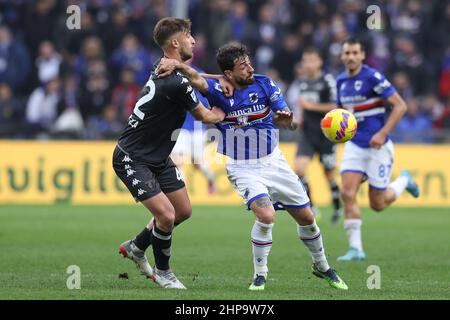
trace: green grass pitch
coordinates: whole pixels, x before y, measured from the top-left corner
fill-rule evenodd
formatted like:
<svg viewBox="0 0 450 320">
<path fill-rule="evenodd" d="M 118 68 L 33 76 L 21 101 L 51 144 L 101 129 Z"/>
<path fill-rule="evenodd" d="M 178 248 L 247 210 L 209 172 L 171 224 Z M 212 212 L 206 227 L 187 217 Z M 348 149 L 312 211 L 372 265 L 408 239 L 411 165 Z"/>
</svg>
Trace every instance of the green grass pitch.
<svg viewBox="0 0 450 320">
<path fill-rule="evenodd" d="M 0 299 L 151 299 L 156 300 L 191 299 L 241 299 L 245 300 L 274 299 L 450 299 L 450 210 L 445 208 L 418 208 L 410 209 L 393 207 L 380 214 L 364 209 L 363 239 L 368 260 L 361 262 L 337 262 L 336 257 L 344 253 L 347 247 L 342 221 L 335 227 L 329 223 L 330 208 L 324 208 L 320 225 L 324 239 L 326 252 L 331 265 L 336 268 L 349 286 L 348 292 L 334 290 L 324 281 L 313 276 L 310 271 L 311 257 L 298 238 L 293 220 L 284 212 L 278 213 L 273 234 L 274 242 L 269 260 L 270 271 L 266 290 L 262 292 L 248 292 L 253 269 L 251 257 L 250 232 L 254 217 L 242 207 L 204 206 L 194 207 L 193 217 L 175 230 L 171 266 L 188 289 L 184 291 L 165 290 L 139 275 L 132 262 L 119 256 L 117 245 L 139 233 L 150 217 L 142 206 L 75 206 L 61 205 L 47 206 L 5 205 L 0 207 Z M 70 290 L 65 286 L 69 275 L 65 271 L 70 264 L 81 268 L 81 290 Z M 367 289 L 367 279 L 372 275 L 366 272 L 370 265 L 378 265 L 381 272 L 381 289 Z M 128 272 L 129 279 L 119 279 L 118 274 Z M 148 258 L 153 261 L 151 251 Z"/>
</svg>

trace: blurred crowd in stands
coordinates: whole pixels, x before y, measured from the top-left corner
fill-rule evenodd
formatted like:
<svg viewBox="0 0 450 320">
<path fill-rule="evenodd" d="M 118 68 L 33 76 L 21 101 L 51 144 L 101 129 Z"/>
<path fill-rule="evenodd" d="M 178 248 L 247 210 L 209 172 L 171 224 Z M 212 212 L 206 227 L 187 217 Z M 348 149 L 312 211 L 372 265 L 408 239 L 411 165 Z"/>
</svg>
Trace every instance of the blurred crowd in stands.
<svg viewBox="0 0 450 320">
<path fill-rule="evenodd" d="M 152 39 L 153 27 L 160 18 L 173 15 L 177 0 L 91 0 L 69 1 L 43 0 L 0 0 L 0 138 L 39 138 L 112 139 L 117 137 L 133 108 L 140 90 L 148 78 L 153 63 L 162 55 Z M 339 57 L 342 41 L 350 35 L 360 36 L 367 45 L 366 63 L 386 74 L 408 104 L 408 110 L 393 134 L 397 142 L 450 142 L 450 2 L 434 0 L 425 1 L 413 0 L 372 1 L 348 0 L 186 0 L 188 13 L 196 43 L 193 64 L 211 73 L 220 71 L 215 62 L 215 52 L 218 47 L 232 40 L 239 40 L 249 46 L 257 72 L 269 74 L 285 91 L 301 72 L 298 64 L 303 48 L 311 45 L 320 49 L 325 61 L 325 71 L 336 75 L 343 70 Z M 69 16 L 65 9 L 74 3 L 81 8 L 80 30 L 69 30 L 65 22 Z M 378 5 L 381 10 L 381 30 L 369 30 L 366 23 L 370 14 L 365 11 L 369 5 Z"/>
</svg>

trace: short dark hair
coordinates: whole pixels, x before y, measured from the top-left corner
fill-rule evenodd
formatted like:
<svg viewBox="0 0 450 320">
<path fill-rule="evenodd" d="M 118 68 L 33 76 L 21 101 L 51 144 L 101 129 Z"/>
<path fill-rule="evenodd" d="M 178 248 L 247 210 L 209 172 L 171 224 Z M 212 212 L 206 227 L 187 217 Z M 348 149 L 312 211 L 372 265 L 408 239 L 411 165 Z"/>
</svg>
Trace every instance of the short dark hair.
<svg viewBox="0 0 450 320">
<path fill-rule="evenodd" d="M 349 37 L 344 41 L 342 45 L 347 44 L 352 45 L 359 44 L 361 49 L 361 51 L 365 51 L 365 47 L 364 44 L 361 39 L 354 37 Z"/>
<path fill-rule="evenodd" d="M 171 17 L 167 17 L 159 20 L 154 29 L 153 34 L 153 39 L 161 48 L 166 45 L 167 41 L 175 34 L 179 32 L 190 32 L 191 26 L 191 21 L 188 19 L 183 19 Z"/>
<path fill-rule="evenodd" d="M 237 42 L 233 42 L 225 45 L 219 48 L 216 55 L 217 62 L 223 73 L 226 70 L 233 70 L 235 62 L 235 60 L 241 57 L 249 56 L 249 53 L 245 45 Z"/>
<path fill-rule="evenodd" d="M 321 59 L 321 53 L 318 48 L 311 46 L 309 47 L 308 47 L 303 50 L 303 54 L 317 54 Z"/>
</svg>

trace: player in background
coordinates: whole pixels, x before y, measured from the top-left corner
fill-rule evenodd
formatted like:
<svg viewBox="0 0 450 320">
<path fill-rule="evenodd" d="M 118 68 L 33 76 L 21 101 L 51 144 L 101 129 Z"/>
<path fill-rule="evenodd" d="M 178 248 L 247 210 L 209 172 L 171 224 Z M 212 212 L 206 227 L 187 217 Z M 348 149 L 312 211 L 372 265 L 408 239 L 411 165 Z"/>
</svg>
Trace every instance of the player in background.
<svg viewBox="0 0 450 320">
<path fill-rule="evenodd" d="M 311 47 L 304 50 L 301 60 L 301 68 L 303 75 L 293 82 L 290 87 L 287 95 L 295 97 L 295 102 L 302 114 L 300 117 L 301 124 L 297 152 L 294 164 L 296 174 L 299 176 L 304 185 L 311 202 L 311 207 L 317 219 L 320 214 L 319 208 L 312 203 L 311 196 L 311 188 L 306 174 L 308 166 L 315 154 L 318 154 L 331 192 L 333 208 L 332 222 L 336 223 L 340 215 L 340 209 L 339 188 L 336 182 L 335 176 L 336 158 L 336 146 L 322 134 L 320 123 L 324 115 L 329 111 L 336 108 L 336 90 L 334 77 L 330 74 L 325 74 L 322 69 L 323 61 L 318 50 L 315 48 Z"/>
<path fill-rule="evenodd" d="M 208 192 L 210 195 L 215 193 L 216 191 L 215 175 L 203 159 L 204 149 L 206 138 L 205 134 L 206 126 L 199 121 L 197 122 L 193 116 L 189 113 L 187 113 L 185 121 L 182 127 L 176 143 L 172 152 L 171 157 L 178 168 L 182 168 L 183 162 L 192 163 L 195 169 L 200 171 L 206 178 L 208 183 Z M 194 89 L 198 98 L 204 106 L 209 107 L 208 100 L 196 89 Z M 192 65 L 192 67 L 199 72 L 204 73 L 204 71 Z"/>
<path fill-rule="evenodd" d="M 136 201 L 141 202 L 155 218 L 133 239 L 120 244 L 119 253 L 136 263 L 142 273 L 165 288 L 185 289 L 184 285 L 178 280 L 170 268 L 169 261 L 171 254 L 172 232 L 174 226 L 189 218 L 192 212 L 190 201 L 181 175 L 169 156 L 175 143 L 172 138 L 173 132 L 181 127 L 188 111 L 197 119 L 209 123 L 216 123 L 224 119 L 224 112 L 219 108 L 206 109 L 198 99 L 188 79 L 180 70 L 163 79 L 157 78 L 154 69 L 149 80 L 145 85 L 125 128 L 119 138 L 113 156 L 113 169 L 132 194 Z M 163 18 L 154 27 L 154 39 L 164 52 L 164 56 L 183 62 L 192 58 L 195 41 L 190 32 L 190 21 L 176 18 Z M 154 271 L 148 262 L 145 251 L 151 244 L 156 266 Z"/>
<path fill-rule="evenodd" d="M 293 122 L 293 115 L 286 103 L 280 89 L 269 77 L 255 74 L 246 48 L 243 44 L 233 43 L 220 47 L 217 54 L 217 61 L 225 77 L 233 84 L 234 90 L 232 96 L 226 97 L 217 80 L 203 78 L 193 69 L 178 61 L 163 59 L 159 67 L 160 77 L 177 69 L 181 69 L 190 79 L 193 85 L 208 98 L 210 104 L 222 108 L 226 115 L 225 120 L 215 125 L 223 134 L 217 151 L 227 156 L 228 162 L 226 166 L 227 176 L 250 210 L 254 213 L 256 220 L 251 231 L 251 235 L 254 269 L 253 280 L 249 288 L 251 290 L 264 290 L 268 272 L 268 256 L 272 246 L 272 233 L 275 217 L 275 207 L 281 207 L 288 211 L 297 223 L 297 232 L 300 239 L 310 252 L 313 262 L 312 268 L 313 274 L 326 280 L 331 287 L 347 290 L 347 285 L 328 264 L 320 230 L 315 221 L 308 197 L 302 184 L 285 159 L 278 147 L 278 132 L 273 123 L 295 130 L 297 125 Z"/>
<path fill-rule="evenodd" d="M 354 114 L 358 122 L 357 132 L 353 139 L 346 143 L 340 169 L 342 180 L 341 196 L 344 203 L 345 220 L 344 226 L 349 242 L 349 249 L 345 254 L 337 259 L 341 261 L 358 260 L 366 259 L 362 246 L 361 227 L 362 221 L 360 208 L 357 202 L 357 193 L 362 182 L 368 179 L 370 207 L 376 211 L 382 211 L 390 205 L 402 194 L 405 189 L 414 197 L 419 197 L 419 188 L 408 171 L 404 170 L 396 180 L 390 182 L 394 157 L 393 144 L 388 135 L 404 114 L 407 108 L 404 101 L 391 84 L 382 74 L 364 64 L 365 54 L 363 44 L 355 38 L 350 38 L 343 43 L 341 58 L 346 70 L 337 77 L 337 104 Z M 386 108 L 390 105 L 392 109 L 388 117 L 386 113 Z"/>
</svg>

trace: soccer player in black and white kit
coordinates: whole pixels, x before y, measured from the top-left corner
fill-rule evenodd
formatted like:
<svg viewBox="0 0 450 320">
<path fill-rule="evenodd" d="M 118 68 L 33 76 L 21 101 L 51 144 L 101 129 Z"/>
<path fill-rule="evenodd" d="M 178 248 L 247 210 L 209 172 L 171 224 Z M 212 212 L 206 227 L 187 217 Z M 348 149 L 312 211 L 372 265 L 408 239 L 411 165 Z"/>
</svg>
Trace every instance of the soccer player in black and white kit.
<svg viewBox="0 0 450 320">
<path fill-rule="evenodd" d="M 333 223 L 337 221 L 340 215 L 340 210 L 339 189 L 335 179 L 334 169 L 336 165 L 336 156 L 335 145 L 326 138 L 321 131 L 320 122 L 326 112 L 336 108 L 336 95 L 335 80 L 331 74 L 325 74 L 322 70 L 323 61 L 317 49 L 311 47 L 306 49 L 303 53 L 301 61 L 301 65 L 304 75 L 292 83 L 287 96 L 295 97 L 290 99 L 295 101 L 302 112 L 301 120 L 300 135 L 295 162 L 295 171 L 303 183 L 307 191 L 309 197 L 311 200 L 311 189 L 306 174 L 308 165 L 315 154 L 319 155 L 322 166 L 323 165 L 325 175 L 330 187 L 334 211 L 332 218 Z M 318 207 L 311 203 L 311 206 L 316 216 L 320 215 Z"/>
<path fill-rule="evenodd" d="M 225 115 L 223 111 L 217 108 L 207 109 L 198 99 L 187 77 L 179 70 L 168 77 L 158 78 L 154 70 L 144 87 L 126 126 L 119 139 L 113 155 L 113 168 L 135 199 L 143 204 L 153 215 L 154 219 L 132 240 L 128 240 L 120 245 L 120 253 L 135 262 L 143 274 L 165 288 L 185 289 L 184 285 L 176 278 L 169 266 L 171 251 L 172 231 L 174 226 L 189 218 L 192 212 L 190 201 L 180 172 L 169 157 L 176 141 L 173 137 L 174 131 L 181 128 L 186 116 L 186 112 L 190 112 L 198 120 L 208 123 L 216 123 L 222 121 Z M 176 18 L 164 18 L 159 21 L 154 29 L 154 39 L 164 52 L 164 56 L 184 62 L 192 58 L 195 41 L 190 32 L 190 21 Z M 148 262 L 145 251 L 151 244 L 155 261 L 155 271 Z"/>
</svg>

